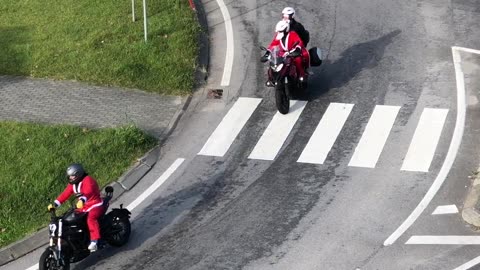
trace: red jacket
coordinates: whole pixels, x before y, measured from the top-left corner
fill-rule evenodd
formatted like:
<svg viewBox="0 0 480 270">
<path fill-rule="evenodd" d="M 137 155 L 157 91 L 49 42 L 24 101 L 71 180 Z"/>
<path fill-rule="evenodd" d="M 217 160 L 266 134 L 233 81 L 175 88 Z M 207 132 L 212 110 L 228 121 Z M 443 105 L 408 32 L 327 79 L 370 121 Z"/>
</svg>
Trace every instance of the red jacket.
<svg viewBox="0 0 480 270">
<path fill-rule="evenodd" d="M 87 212 L 96 207 L 102 206 L 103 202 L 101 198 L 101 194 L 97 183 L 95 179 L 88 175 L 83 178 L 83 180 L 77 184 L 68 184 L 64 191 L 61 193 L 55 201 L 55 205 L 59 206 L 67 200 L 70 196 L 74 194 L 80 199 L 84 201 L 84 206 L 80 211 Z"/>
<path fill-rule="evenodd" d="M 284 51 L 289 51 L 295 48 L 296 47 L 298 47 L 303 50 L 304 49 L 304 45 L 302 41 L 296 32 L 293 31 L 289 31 L 291 32 L 288 32 L 285 40 L 285 43 L 283 43 L 282 39 L 278 39 L 276 38 L 278 34 L 279 33 L 276 33 L 274 38 L 269 47 L 270 51 L 274 46 L 280 46 L 283 52 Z M 294 48 L 293 44 L 298 41 L 299 43 Z"/>
</svg>

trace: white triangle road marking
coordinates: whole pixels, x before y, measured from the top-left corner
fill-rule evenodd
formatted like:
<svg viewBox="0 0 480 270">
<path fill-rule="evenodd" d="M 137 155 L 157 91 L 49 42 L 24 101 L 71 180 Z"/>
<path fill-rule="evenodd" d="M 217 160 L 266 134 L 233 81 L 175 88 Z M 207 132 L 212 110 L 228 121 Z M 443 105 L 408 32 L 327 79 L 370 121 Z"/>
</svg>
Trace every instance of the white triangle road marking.
<svg viewBox="0 0 480 270">
<path fill-rule="evenodd" d="M 459 212 L 457 207 L 455 206 L 457 205 L 443 205 L 437 207 L 432 214 L 433 215 L 451 214 L 455 214 Z"/>
</svg>

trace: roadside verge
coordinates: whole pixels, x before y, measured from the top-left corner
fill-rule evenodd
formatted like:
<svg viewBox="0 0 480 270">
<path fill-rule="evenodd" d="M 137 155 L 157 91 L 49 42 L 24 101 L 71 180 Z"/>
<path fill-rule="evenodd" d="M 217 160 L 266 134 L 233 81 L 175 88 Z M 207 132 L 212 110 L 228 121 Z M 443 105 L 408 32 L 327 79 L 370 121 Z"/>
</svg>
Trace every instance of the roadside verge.
<svg viewBox="0 0 480 270">
<path fill-rule="evenodd" d="M 122 194 L 135 186 L 151 169 L 155 165 L 159 158 L 161 153 L 161 147 L 165 142 L 173 131 L 192 100 L 192 94 L 183 99 L 175 114 L 170 121 L 158 145 L 147 153 L 142 157 L 138 159 L 136 163 L 116 181 L 108 184 L 114 188 L 113 201 L 117 200 Z M 201 0 L 193 0 L 198 20 L 201 27 L 201 31 L 198 36 L 199 48 L 198 63 L 195 75 L 195 92 L 203 86 L 208 77 L 209 55 L 208 27 L 206 17 Z M 21 257 L 47 244 L 48 242 L 48 229 L 44 228 L 31 235 L 0 249 L 0 266 L 4 265 Z"/>
</svg>

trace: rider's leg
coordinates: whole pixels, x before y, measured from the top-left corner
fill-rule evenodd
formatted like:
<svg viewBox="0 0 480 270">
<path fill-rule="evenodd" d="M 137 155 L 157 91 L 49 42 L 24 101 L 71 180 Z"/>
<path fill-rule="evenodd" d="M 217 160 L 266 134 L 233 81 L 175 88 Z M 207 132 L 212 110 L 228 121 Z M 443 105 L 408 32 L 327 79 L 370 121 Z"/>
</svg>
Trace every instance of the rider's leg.
<svg viewBox="0 0 480 270">
<path fill-rule="evenodd" d="M 90 210 L 87 217 L 87 224 L 89 229 L 90 237 L 91 242 L 88 248 L 88 249 L 92 251 L 96 251 L 97 249 L 97 242 L 100 238 L 100 227 L 98 221 L 99 217 L 100 218 L 104 211 L 103 207 L 99 206 L 101 207 L 96 207 Z"/>
<path fill-rule="evenodd" d="M 306 50 L 305 47 L 302 51 L 302 56 L 301 56 L 305 71 L 306 70 L 310 67 L 310 56 L 308 50 Z"/>
<path fill-rule="evenodd" d="M 296 67 L 299 77 L 300 80 L 303 80 L 305 77 L 305 71 L 303 62 L 302 57 L 297 57 L 294 59 L 294 63 Z"/>
<path fill-rule="evenodd" d="M 267 81 L 265 83 L 266 86 L 269 87 L 273 87 L 274 85 L 274 84 L 272 80 L 272 72 L 270 68 L 267 71 Z"/>
</svg>

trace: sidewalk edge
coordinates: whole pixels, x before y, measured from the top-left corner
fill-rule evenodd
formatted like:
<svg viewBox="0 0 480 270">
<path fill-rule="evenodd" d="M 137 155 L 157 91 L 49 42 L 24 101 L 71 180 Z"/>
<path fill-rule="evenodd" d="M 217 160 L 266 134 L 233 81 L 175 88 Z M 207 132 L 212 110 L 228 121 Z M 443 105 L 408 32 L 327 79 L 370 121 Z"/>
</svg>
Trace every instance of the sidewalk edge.
<svg viewBox="0 0 480 270">
<path fill-rule="evenodd" d="M 467 195 L 465 199 L 463 208 L 462 213 L 462 217 L 465 222 L 475 227 L 480 228 L 480 212 L 476 207 L 479 200 L 480 194 L 480 175 L 477 174 L 474 178 L 473 182 Z"/>
</svg>

